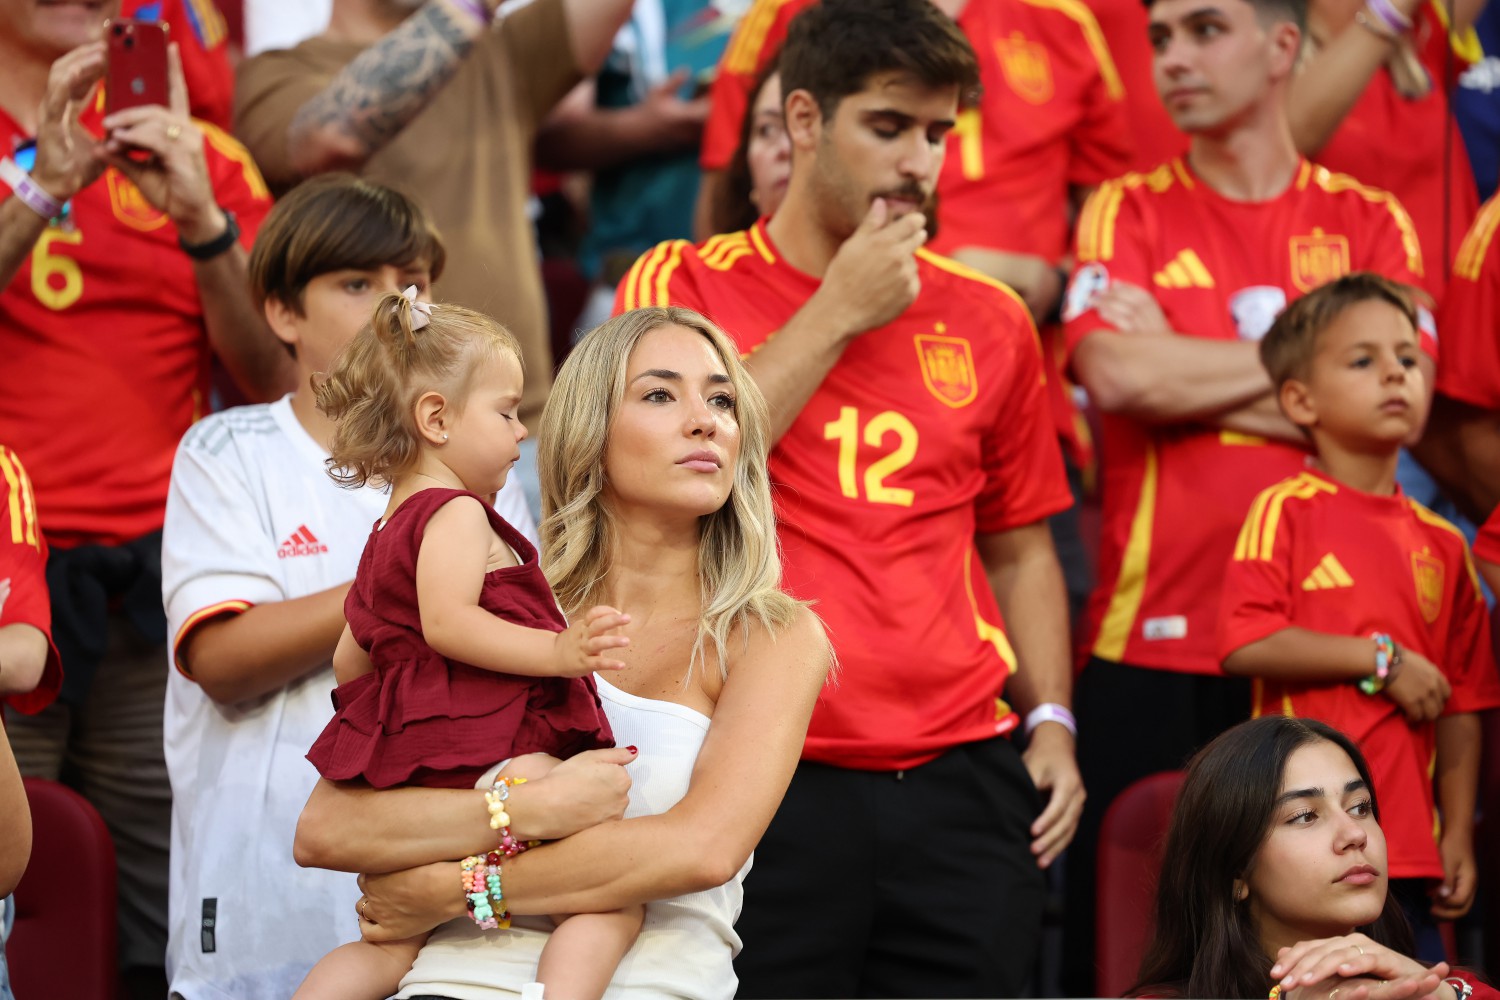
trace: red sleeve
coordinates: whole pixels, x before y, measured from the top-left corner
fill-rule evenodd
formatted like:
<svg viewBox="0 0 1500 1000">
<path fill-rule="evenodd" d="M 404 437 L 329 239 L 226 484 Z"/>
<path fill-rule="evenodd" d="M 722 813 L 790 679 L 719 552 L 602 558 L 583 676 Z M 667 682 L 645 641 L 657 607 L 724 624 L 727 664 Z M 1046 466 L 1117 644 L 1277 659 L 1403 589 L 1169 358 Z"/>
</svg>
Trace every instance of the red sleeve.
<svg viewBox="0 0 1500 1000">
<path fill-rule="evenodd" d="M 1489 613 L 1466 544 L 1461 554 L 1463 562 L 1462 577 L 1455 591 L 1455 607 L 1450 626 L 1445 662 L 1439 665 L 1451 684 L 1451 694 L 1444 706 L 1444 714 L 1475 712 L 1500 707 L 1500 674 L 1497 670 L 1490 638 Z"/>
<path fill-rule="evenodd" d="M 1099 45 L 1089 49 L 1095 53 L 1098 72 L 1091 81 L 1083 103 L 1085 117 L 1070 134 L 1069 184 L 1091 188 L 1127 172 L 1136 154 L 1126 112 L 1124 86 L 1107 47 L 1103 43 L 1101 34 Z"/>
<path fill-rule="evenodd" d="M 779 50 L 786 37 L 788 24 L 795 15 L 815 0 L 754 0 L 728 41 L 710 92 L 710 113 L 704 129 L 699 162 L 702 170 L 723 170 L 727 167 L 739 144 L 741 128 L 755 80 L 761 70 Z"/>
<path fill-rule="evenodd" d="M 42 632 L 48 642 L 48 653 L 41 680 L 35 690 L 3 699 L 8 707 L 29 715 L 39 712 L 54 700 L 60 688 L 62 676 L 59 658 L 51 636 L 51 610 L 45 575 L 47 545 L 37 522 L 34 500 L 29 478 L 16 455 L 0 445 L 0 580 L 9 579 L 11 591 L 0 606 L 0 627 L 16 624 L 30 625 Z"/>
<path fill-rule="evenodd" d="M 1473 556 L 1483 561 L 1500 565 L 1500 507 L 1497 507 L 1489 516 L 1479 530 L 1473 546 Z"/>
<path fill-rule="evenodd" d="M 1281 516 L 1268 524 L 1264 515 L 1271 496 L 1280 491 L 1274 486 L 1260 493 L 1251 505 L 1223 579 L 1218 632 L 1218 649 L 1220 661 L 1236 651 L 1293 625 L 1291 618 L 1292 585 L 1290 568 L 1293 528 L 1290 507 L 1282 507 Z"/>
<path fill-rule="evenodd" d="M 205 137 L 205 151 L 216 196 L 221 207 L 235 214 L 241 233 L 241 242 L 247 249 L 252 246 L 260 225 L 273 205 L 268 188 L 249 152 L 230 135 L 211 123 L 199 122 Z"/>
<path fill-rule="evenodd" d="M 1500 409 L 1500 253 L 1496 253 L 1495 230 L 1500 224 L 1500 199 L 1491 199 L 1481 210 L 1458 251 L 1442 307 L 1439 329 L 1443 341 L 1435 388 L 1445 396 L 1487 409 Z"/>
<path fill-rule="evenodd" d="M 1105 181 L 1087 200 L 1075 226 L 1074 252 L 1077 264 L 1065 297 L 1062 314 L 1065 346 L 1069 358 L 1083 338 L 1099 330 L 1112 328 L 1093 307 L 1093 298 L 1119 280 L 1150 290 L 1152 269 L 1144 237 L 1147 222 L 1138 190 L 1127 190 L 1122 179 Z"/>
<path fill-rule="evenodd" d="M 975 502 L 977 532 L 996 533 L 1027 525 L 1071 507 L 1072 501 L 1046 391 L 1039 339 L 1026 308 L 1016 300 L 1004 302 L 1007 309 L 991 326 L 996 330 L 1009 332 L 1012 343 L 1009 387 L 1002 396 L 1006 401 L 1004 415 L 982 442 L 982 463 L 986 482 Z"/>
<path fill-rule="evenodd" d="M 618 315 L 638 308 L 676 306 L 692 309 L 708 315 L 706 304 L 699 294 L 691 270 L 691 263 L 696 262 L 697 252 L 693 245 L 684 240 L 662 242 L 639 257 L 617 287 L 612 315 Z"/>
</svg>

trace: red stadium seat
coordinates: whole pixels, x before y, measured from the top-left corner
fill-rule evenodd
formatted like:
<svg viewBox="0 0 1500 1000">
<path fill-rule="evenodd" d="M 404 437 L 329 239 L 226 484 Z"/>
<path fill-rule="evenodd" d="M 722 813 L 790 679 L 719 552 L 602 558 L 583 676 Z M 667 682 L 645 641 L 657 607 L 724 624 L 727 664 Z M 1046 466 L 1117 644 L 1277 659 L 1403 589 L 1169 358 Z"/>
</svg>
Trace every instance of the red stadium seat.
<svg viewBox="0 0 1500 1000">
<path fill-rule="evenodd" d="M 1152 928 L 1154 899 L 1163 845 L 1177 794 L 1185 774 L 1180 770 L 1153 774 L 1134 783 L 1112 802 L 1104 818 L 1098 847 L 1096 933 L 1097 997 L 1120 997 L 1134 983 Z"/>
<path fill-rule="evenodd" d="M 110 835 L 98 813 L 81 795 L 56 782 L 25 777 L 24 783 L 33 823 L 33 847 L 29 864 L 15 892 L 16 920 L 6 950 L 13 992 L 19 1000 L 66 997 L 70 1000 L 115 1000 L 118 980 L 116 949 L 116 859 Z"/>
</svg>

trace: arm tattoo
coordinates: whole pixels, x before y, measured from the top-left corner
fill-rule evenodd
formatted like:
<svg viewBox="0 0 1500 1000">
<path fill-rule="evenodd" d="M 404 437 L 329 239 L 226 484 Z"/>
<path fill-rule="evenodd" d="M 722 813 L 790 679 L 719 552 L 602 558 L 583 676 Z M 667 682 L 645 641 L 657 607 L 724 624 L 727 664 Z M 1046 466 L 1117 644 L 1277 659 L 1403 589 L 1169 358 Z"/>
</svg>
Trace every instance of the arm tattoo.
<svg viewBox="0 0 1500 1000">
<path fill-rule="evenodd" d="M 439 90 L 451 79 L 474 44 L 444 7 L 430 2 L 348 64 L 322 92 L 302 106 L 293 118 L 289 131 L 293 146 L 321 129 L 333 128 L 356 140 L 366 159 L 391 140 L 424 109 Z"/>
</svg>

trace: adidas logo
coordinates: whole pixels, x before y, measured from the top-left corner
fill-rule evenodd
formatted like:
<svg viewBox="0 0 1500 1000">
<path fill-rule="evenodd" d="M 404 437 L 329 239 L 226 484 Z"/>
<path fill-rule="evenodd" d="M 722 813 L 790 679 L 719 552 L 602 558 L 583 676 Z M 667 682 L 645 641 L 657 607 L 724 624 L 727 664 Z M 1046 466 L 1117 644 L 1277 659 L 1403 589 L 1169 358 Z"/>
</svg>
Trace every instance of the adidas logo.
<svg viewBox="0 0 1500 1000">
<path fill-rule="evenodd" d="M 1168 288 L 1213 288 L 1215 284 L 1213 277 L 1196 253 L 1189 248 L 1177 254 L 1164 268 L 1153 276 L 1153 282 L 1158 286 Z"/>
<path fill-rule="evenodd" d="M 328 553 L 328 546 L 320 542 L 304 523 L 281 543 L 278 552 L 278 557 L 283 559 L 298 556 L 310 556 Z"/>
<path fill-rule="evenodd" d="M 1333 553 L 1327 553 L 1300 586 L 1305 591 L 1347 588 L 1354 586 L 1353 579 Z"/>
</svg>

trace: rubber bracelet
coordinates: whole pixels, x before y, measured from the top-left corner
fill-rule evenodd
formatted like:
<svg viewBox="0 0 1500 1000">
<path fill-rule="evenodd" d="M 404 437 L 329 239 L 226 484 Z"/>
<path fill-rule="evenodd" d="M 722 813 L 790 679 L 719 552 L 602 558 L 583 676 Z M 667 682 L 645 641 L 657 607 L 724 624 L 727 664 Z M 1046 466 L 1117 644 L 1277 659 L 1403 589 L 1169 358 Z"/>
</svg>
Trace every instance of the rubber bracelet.
<svg viewBox="0 0 1500 1000">
<path fill-rule="evenodd" d="M 222 209 L 226 222 L 225 228 L 220 235 L 201 243 L 189 243 L 179 235 L 178 240 L 180 248 L 191 258 L 197 261 L 208 261 L 220 256 L 235 246 L 241 234 L 235 215 L 227 209 Z"/>
<path fill-rule="evenodd" d="M 10 158 L 0 159 L 0 179 L 10 187 L 16 198 L 41 217 L 49 221 L 61 215 L 64 210 L 64 203 L 53 197 L 38 185 L 32 177 Z"/>
<path fill-rule="evenodd" d="M 1028 736 L 1038 725 L 1044 722 L 1055 722 L 1060 724 L 1065 728 L 1076 738 L 1077 734 L 1077 727 L 1076 720 L 1072 712 L 1066 707 L 1057 703 L 1044 703 L 1034 708 L 1027 714 L 1023 728 Z"/>
<path fill-rule="evenodd" d="M 494 15 L 486 10 L 483 5 L 475 0 L 451 0 L 455 5 L 467 11 L 477 19 L 483 25 L 490 25 L 494 19 Z"/>
<path fill-rule="evenodd" d="M 1367 0 L 1366 9 L 1395 35 L 1401 35 L 1411 30 L 1413 23 L 1410 17 L 1404 14 L 1395 7 L 1390 0 Z"/>
</svg>

